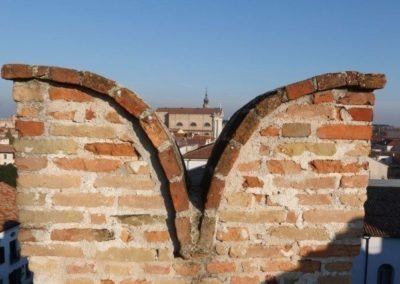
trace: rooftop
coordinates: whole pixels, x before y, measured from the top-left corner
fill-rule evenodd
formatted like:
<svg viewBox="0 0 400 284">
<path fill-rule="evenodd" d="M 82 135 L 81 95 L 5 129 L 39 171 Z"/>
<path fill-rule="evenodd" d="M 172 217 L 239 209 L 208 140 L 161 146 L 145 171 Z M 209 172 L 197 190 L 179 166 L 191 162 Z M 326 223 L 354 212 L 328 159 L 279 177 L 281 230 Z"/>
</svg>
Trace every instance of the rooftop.
<svg viewBox="0 0 400 284">
<path fill-rule="evenodd" d="M 170 107 L 172 108 L 166 107 L 161 107 L 156 110 L 156 112 L 166 112 L 170 114 L 208 114 L 221 113 L 223 109 L 219 108 L 190 108 L 186 107 L 176 108 Z"/>
<path fill-rule="evenodd" d="M 9 185 L 3 182 L 0 182 L 0 232 L 5 230 L 16 225 L 18 219 L 16 203 L 16 189 Z"/>
</svg>

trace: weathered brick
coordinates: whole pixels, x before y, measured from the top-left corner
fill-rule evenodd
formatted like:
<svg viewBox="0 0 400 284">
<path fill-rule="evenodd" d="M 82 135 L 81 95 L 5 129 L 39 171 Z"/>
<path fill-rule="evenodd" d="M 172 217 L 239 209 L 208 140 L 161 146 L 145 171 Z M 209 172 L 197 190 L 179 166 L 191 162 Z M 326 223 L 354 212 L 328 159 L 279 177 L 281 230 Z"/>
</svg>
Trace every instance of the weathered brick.
<svg viewBox="0 0 400 284">
<path fill-rule="evenodd" d="M 345 223 L 359 219 L 361 220 L 364 216 L 364 210 L 323 210 L 315 209 L 313 210 L 308 210 L 303 213 L 303 218 L 305 222 L 318 223 Z"/>
<path fill-rule="evenodd" d="M 239 211 L 226 211 L 224 210 L 220 212 L 220 220 L 223 222 L 242 222 L 251 224 L 258 223 L 268 223 L 281 222 L 285 220 L 286 216 L 285 211 L 279 210 L 261 210 L 253 212 Z"/>
<path fill-rule="evenodd" d="M 295 196 L 299 199 L 298 200 L 299 204 L 304 205 L 327 205 L 332 203 L 332 197 L 328 194 L 312 194 L 314 195 L 308 194 L 299 194 Z"/>
<path fill-rule="evenodd" d="M 215 177 L 213 177 L 210 184 L 209 191 L 207 197 L 207 201 L 205 207 L 206 209 L 213 208 L 218 208 L 221 200 L 225 185 L 225 182 Z"/>
<path fill-rule="evenodd" d="M 75 116 L 76 111 L 55 111 L 51 112 L 47 112 L 47 115 L 55 119 L 60 120 L 73 120 Z"/>
<path fill-rule="evenodd" d="M 325 90 L 334 88 L 338 88 L 346 86 L 346 75 L 342 73 L 327 73 L 329 74 L 324 74 L 316 77 L 317 84 L 318 86 L 318 90 Z"/>
<path fill-rule="evenodd" d="M 340 202 L 344 205 L 346 205 L 354 207 L 359 207 L 363 206 L 366 200 L 367 200 L 367 196 L 365 194 L 361 195 L 355 194 L 344 194 L 339 197 Z"/>
<path fill-rule="evenodd" d="M 173 264 L 173 268 L 175 271 L 177 275 L 184 276 L 196 276 L 199 271 L 200 271 L 201 267 L 198 263 L 192 262 L 183 262 L 181 263 L 175 263 Z"/>
<path fill-rule="evenodd" d="M 92 224 L 98 224 L 96 225 L 105 224 L 106 222 L 106 218 L 105 214 L 97 213 L 93 213 L 95 214 L 90 214 L 90 219 Z"/>
<path fill-rule="evenodd" d="M 280 257 L 284 256 L 293 248 L 289 245 L 266 245 L 256 244 L 254 245 L 250 245 L 247 250 L 246 255 L 247 258 L 261 258 Z"/>
<path fill-rule="evenodd" d="M 100 193 L 55 193 L 53 197 L 53 205 L 68 206 L 92 207 L 107 206 L 111 206 L 114 204 L 115 196 L 106 196 Z"/>
<path fill-rule="evenodd" d="M 19 206 L 24 205 L 31 206 L 44 205 L 46 195 L 42 193 L 37 193 L 21 192 L 17 192 L 16 199 L 16 201 Z"/>
<path fill-rule="evenodd" d="M 260 160 L 256 160 L 254 161 L 241 163 L 237 165 L 238 170 L 242 172 L 255 171 L 259 170 L 261 165 L 261 161 Z"/>
<path fill-rule="evenodd" d="M 380 89 L 384 87 L 386 83 L 386 78 L 384 74 L 359 74 L 359 76 L 358 77 L 360 86 L 367 89 Z"/>
<path fill-rule="evenodd" d="M 112 123 L 121 124 L 122 122 L 119 115 L 116 111 L 110 111 L 105 114 L 105 119 L 110 122 Z"/>
<path fill-rule="evenodd" d="M 81 248 L 64 244 L 24 244 L 22 247 L 21 254 L 27 256 L 48 256 L 69 257 L 83 257 L 83 252 Z"/>
<path fill-rule="evenodd" d="M 37 240 L 33 233 L 31 229 L 28 229 L 20 228 L 18 232 L 18 240 L 21 242 L 36 242 Z"/>
<path fill-rule="evenodd" d="M 336 147 L 334 143 L 285 143 L 277 146 L 275 149 L 276 152 L 285 154 L 286 155 L 291 157 L 293 156 L 297 156 L 301 155 L 305 152 L 307 151 L 319 156 L 333 156 L 336 152 Z"/>
<path fill-rule="evenodd" d="M 77 89 L 73 88 L 55 87 L 51 87 L 49 90 L 49 96 L 50 100 L 63 100 L 69 102 L 89 102 L 93 101 L 93 97 Z"/>
<path fill-rule="evenodd" d="M 42 169 L 47 167 L 47 158 L 43 157 L 38 157 L 28 156 L 26 157 L 16 157 L 15 162 L 16 167 L 21 171 L 23 170 L 26 171 L 34 171 Z"/>
<path fill-rule="evenodd" d="M 164 171 L 167 178 L 169 180 L 173 179 L 174 177 L 178 177 L 182 175 L 182 170 L 179 164 L 178 163 L 178 152 L 177 154 L 175 150 L 172 146 L 167 149 L 159 153 L 159 159 Z"/>
<path fill-rule="evenodd" d="M 335 119 L 335 114 L 334 110 L 335 110 L 334 106 L 326 105 L 315 105 L 303 104 L 301 105 L 290 105 L 287 110 L 283 115 L 284 117 L 304 119 L 310 118 L 311 119 L 319 119 L 330 120 Z"/>
<path fill-rule="evenodd" d="M 367 162 L 363 163 L 359 163 L 355 162 L 351 163 L 345 163 L 339 160 L 314 160 L 309 163 L 312 169 L 312 170 L 318 173 L 356 173 L 362 170 L 367 170 L 368 168 L 368 164 Z"/>
<path fill-rule="evenodd" d="M 71 125 L 55 124 L 51 124 L 49 132 L 50 134 L 56 136 L 70 136 L 94 138 L 109 139 L 116 138 L 116 133 L 114 128 L 106 126 L 102 126 L 82 125 Z"/>
<path fill-rule="evenodd" d="M 179 240 L 181 245 L 185 245 L 190 244 L 192 243 L 191 234 L 191 227 L 190 220 L 186 217 L 179 217 L 175 219 L 175 226 L 177 231 L 178 237 Z"/>
<path fill-rule="evenodd" d="M 20 136 L 39 136 L 43 134 L 44 132 L 44 126 L 43 122 L 29 121 L 25 121 L 17 120 L 15 123 L 15 127 L 18 132 L 19 132 Z"/>
<path fill-rule="evenodd" d="M 40 110 L 39 109 L 38 107 L 34 107 L 28 106 L 20 107 L 16 106 L 18 107 L 17 110 L 16 116 L 18 117 L 27 118 L 37 118 L 38 115 Z"/>
<path fill-rule="evenodd" d="M 304 228 L 300 229 L 295 227 L 279 226 L 281 227 L 274 227 L 266 231 L 272 236 L 281 239 L 287 239 L 299 241 L 300 240 L 318 240 L 320 241 L 325 240 L 329 240 L 329 235 L 325 228 Z"/>
<path fill-rule="evenodd" d="M 250 206 L 253 198 L 253 194 L 245 192 L 232 192 L 234 193 L 227 194 L 226 197 L 227 201 L 229 205 L 234 206 L 246 207 Z"/>
<path fill-rule="evenodd" d="M 245 188 L 252 188 L 263 187 L 264 183 L 262 180 L 257 177 L 253 176 L 244 176 L 244 181 L 242 185 Z"/>
<path fill-rule="evenodd" d="M 124 247 L 124 248 L 111 247 L 105 250 L 98 250 L 95 254 L 95 259 L 99 260 L 110 261 L 133 262 L 143 262 L 155 260 L 155 251 L 151 249 L 143 248 Z"/>
<path fill-rule="evenodd" d="M 138 156 L 138 154 L 132 144 L 128 143 L 121 143 L 117 144 L 111 143 L 89 143 L 84 146 L 84 149 L 95 154 L 100 155 L 121 156 L 139 157 Z"/>
<path fill-rule="evenodd" d="M 23 79 L 32 78 L 33 74 L 33 72 L 31 66 L 22 64 L 7 64 L 2 66 L 1 73 L 2 78 L 7 79 Z"/>
<path fill-rule="evenodd" d="M 311 128 L 310 124 L 306 123 L 284 123 L 282 127 L 282 137 L 308 137 L 311 133 Z"/>
<path fill-rule="evenodd" d="M 59 153 L 72 154 L 76 153 L 78 148 L 78 144 L 74 140 L 70 139 L 39 139 L 31 140 L 19 139 L 15 141 L 14 146 L 17 152 L 28 152 L 32 154 L 54 154 Z"/>
<path fill-rule="evenodd" d="M 89 88 L 97 92 L 101 93 L 108 94 L 111 89 L 115 87 L 115 82 L 97 74 L 90 72 L 83 72 L 81 76 L 81 83 L 83 87 Z"/>
<path fill-rule="evenodd" d="M 164 201 L 162 197 L 160 196 L 152 196 L 132 195 L 124 195 L 118 197 L 118 205 L 124 207 L 136 208 L 141 209 L 157 209 L 164 208 Z"/>
<path fill-rule="evenodd" d="M 236 268 L 236 267 L 235 263 L 231 262 L 209 262 L 208 264 L 207 262 L 206 269 L 208 273 L 210 273 L 214 274 L 223 273 L 235 272 Z"/>
<path fill-rule="evenodd" d="M 351 271 L 352 267 L 352 262 L 346 261 L 336 261 L 334 262 L 326 263 L 324 266 L 327 271 L 332 272 L 336 272 Z"/>
<path fill-rule="evenodd" d="M 168 130 L 165 130 L 161 123 L 156 116 L 156 114 L 154 114 L 150 116 L 152 117 L 147 117 L 143 119 L 140 119 L 139 122 L 148 137 L 154 146 L 155 147 L 157 148 L 164 143 L 170 140 L 166 132 Z"/>
<path fill-rule="evenodd" d="M 358 121 L 364 121 L 369 122 L 373 121 L 373 109 L 369 108 L 351 108 L 346 110 L 348 111 L 348 112 L 351 116 L 353 120 Z"/>
<path fill-rule="evenodd" d="M 16 102 L 42 102 L 43 100 L 43 92 L 44 94 L 43 85 L 39 82 L 35 80 L 34 80 L 27 83 L 14 83 L 13 90 L 13 97 Z"/>
<path fill-rule="evenodd" d="M 311 177 L 299 179 L 290 179 L 283 177 L 276 177 L 273 179 L 273 183 L 276 187 L 283 188 L 307 189 L 312 189 L 316 190 L 321 189 L 332 189 L 337 187 L 336 184 L 336 177 L 331 176 L 333 177 Z"/>
<path fill-rule="evenodd" d="M 265 96 L 265 98 L 260 101 L 258 101 L 256 106 L 255 107 L 255 112 L 262 118 L 271 113 L 279 106 L 284 102 L 287 101 L 284 97 L 283 93 L 280 89 L 280 91 L 276 91 L 274 95 L 270 93 L 269 94 Z"/>
<path fill-rule="evenodd" d="M 169 265 L 151 264 L 145 263 L 147 264 L 144 264 L 143 270 L 145 274 L 169 274 L 170 270 L 170 266 Z"/>
<path fill-rule="evenodd" d="M 248 240 L 249 238 L 249 234 L 247 229 L 242 227 L 230 227 L 225 230 L 221 230 L 217 231 L 216 238 L 217 240 L 224 241 L 241 241 Z"/>
<path fill-rule="evenodd" d="M 107 175 L 103 176 L 97 177 L 94 183 L 94 187 L 99 188 L 105 187 L 116 188 L 122 188 L 136 190 L 140 190 L 153 189 L 155 185 L 155 181 L 149 178 L 151 176 L 136 176 L 132 175 L 128 176 L 116 175 Z"/>
<path fill-rule="evenodd" d="M 257 129 L 260 122 L 260 118 L 258 116 L 254 111 L 249 111 L 244 118 L 240 123 L 240 124 L 236 129 L 235 133 L 233 135 L 232 139 L 233 139 L 237 142 L 243 145 L 248 141 L 250 137 L 256 129 Z"/>
<path fill-rule="evenodd" d="M 277 271 L 284 272 L 295 272 L 314 273 L 318 271 L 320 271 L 321 265 L 322 264 L 318 261 L 306 260 L 297 261 L 299 262 L 279 261 L 268 260 L 261 265 L 261 270 L 265 272 Z"/>
<path fill-rule="evenodd" d="M 133 92 L 125 88 L 120 88 L 113 94 L 116 101 L 125 109 L 131 114 L 136 117 L 139 117 L 143 112 L 149 108 L 145 102 L 141 99 Z"/>
<path fill-rule="evenodd" d="M 61 83 L 73 84 L 76 85 L 80 84 L 81 79 L 81 75 L 78 71 L 70 69 L 57 67 L 52 67 L 48 68 L 48 79 Z"/>
<path fill-rule="evenodd" d="M 257 276 L 234 276 L 230 278 L 232 279 L 231 280 L 230 284 L 256 284 L 260 283 L 260 278 Z"/>
<path fill-rule="evenodd" d="M 370 145 L 366 144 L 357 143 L 353 144 L 351 146 L 352 149 L 346 152 L 345 153 L 346 156 L 354 156 L 352 157 L 366 156 L 369 154 L 370 150 Z"/>
<path fill-rule="evenodd" d="M 186 190 L 186 186 L 184 180 L 182 180 L 178 182 L 174 182 L 170 183 L 170 192 L 173 204 L 176 211 L 178 212 L 186 210 L 189 208 L 189 199 Z"/>
<path fill-rule="evenodd" d="M 265 136 L 270 137 L 279 136 L 279 128 L 273 126 L 269 126 L 269 127 L 264 128 L 260 130 L 260 134 L 261 136 Z"/>
<path fill-rule="evenodd" d="M 340 104 L 349 105 L 374 105 L 375 101 L 375 97 L 373 93 L 369 93 L 359 92 L 361 93 L 355 92 L 347 92 L 346 96 L 338 100 L 339 105 Z"/>
<path fill-rule="evenodd" d="M 271 160 L 267 161 L 267 167 L 270 173 L 275 174 L 293 174 L 300 173 L 301 171 L 301 166 L 297 163 L 293 161 L 289 160 Z"/>
<path fill-rule="evenodd" d="M 92 159 L 76 158 L 70 159 L 64 158 L 60 158 L 53 161 L 59 168 L 66 170 L 88 171 L 91 172 L 111 172 L 117 170 L 121 166 L 121 162 L 117 160 L 103 159 Z"/>
<path fill-rule="evenodd" d="M 346 188 L 366 188 L 368 184 L 368 179 L 370 178 L 366 175 L 353 175 L 351 176 L 344 176 L 342 177 L 340 182 L 340 186 Z"/>
<path fill-rule="evenodd" d="M 288 98 L 291 100 L 310 94 L 316 91 L 316 90 L 313 83 L 311 79 L 302 81 L 286 86 L 286 90 Z"/>
<path fill-rule="evenodd" d="M 96 271 L 95 264 L 93 263 L 82 263 L 80 264 L 71 264 L 66 266 L 66 270 L 68 274 L 74 274 L 91 273 L 95 273 Z"/>
<path fill-rule="evenodd" d="M 270 153 L 270 148 L 266 145 L 261 144 L 259 150 L 259 154 L 262 156 L 268 156 Z"/>
<path fill-rule="evenodd" d="M 36 224 L 43 223 L 80 223 L 83 219 L 83 213 L 76 211 L 58 211 L 54 210 L 48 211 L 41 211 L 23 210 L 19 210 L 19 221 L 22 223 L 38 223 Z"/>
<path fill-rule="evenodd" d="M 357 140 L 370 140 L 372 136 L 372 126 L 356 125 L 322 125 L 317 130 L 317 137 L 324 139 L 336 139 Z"/>
<path fill-rule="evenodd" d="M 37 175 L 31 174 L 23 174 L 18 177 L 17 182 L 17 186 L 20 188 L 33 188 L 37 187 L 57 189 L 62 188 L 76 188 L 80 186 L 80 176 L 64 175 L 58 175 L 36 174 Z"/>
<path fill-rule="evenodd" d="M 94 120 L 92 119 L 96 118 L 96 113 L 91 109 L 86 109 L 85 112 L 85 119 L 88 120 Z"/>
<path fill-rule="evenodd" d="M 231 144 L 227 144 L 225 148 L 216 167 L 215 172 L 220 174 L 224 176 L 227 176 L 234 164 L 239 155 L 240 151 L 240 147 L 239 145 Z"/>
<path fill-rule="evenodd" d="M 317 93 L 314 95 L 314 104 L 330 103 L 334 101 L 334 97 L 332 91 L 327 91 L 323 92 Z"/>
<path fill-rule="evenodd" d="M 337 257 L 354 256 L 358 255 L 360 250 L 360 246 L 358 245 L 341 245 L 330 244 L 326 245 L 320 245 L 312 246 L 308 245 L 300 247 L 300 253 L 299 251 L 300 256 L 311 257 Z"/>
<path fill-rule="evenodd" d="M 143 235 L 144 235 L 144 239 L 148 242 L 165 242 L 170 240 L 170 236 L 168 232 L 169 231 L 145 231 Z"/>
<path fill-rule="evenodd" d="M 147 214 L 139 214 L 137 215 L 129 215 L 117 216 L 117 220 L 123 224 L 131 226 L 139 226 L 148 225 L 161 224 L 165 223 L 166 216 L 153 215 Z"/>
<path fill-rule="evenodd" d="M 69 241 L 73 242 L 86 241 L 95 241 L 99 242 L 106 241 L 114 239 L 114 233 L 106 229 L 91 229 L 73 228 L 68 229 L 56 229 L 51 232 L 51 240 L 62 241 Z"/>
</svg>

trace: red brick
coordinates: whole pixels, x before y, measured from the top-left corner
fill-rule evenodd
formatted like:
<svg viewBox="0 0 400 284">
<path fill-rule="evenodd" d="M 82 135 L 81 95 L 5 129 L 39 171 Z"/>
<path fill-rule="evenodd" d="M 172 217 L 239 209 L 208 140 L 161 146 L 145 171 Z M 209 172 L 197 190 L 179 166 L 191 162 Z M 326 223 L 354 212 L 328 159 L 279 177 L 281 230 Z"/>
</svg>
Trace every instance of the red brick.
<svg viewBox="0 0 400 284">
<path fill-rule="evenodd" d="M 75 116 L 76 111 L 57 111 L 55 112 L 48 112 L 47 115 L 53 117 L 54 119 L 61 120 L 73 120 Z"/>
<path fill-rule="evenodd" d="M 84 146 L 84 149 L 98 155 L 122 156 L 129 156 L 138 157 L 138 154 L 132 144 L 128 143 L 122 143 L 118 144 L 110 143 L 89 143 Z"/>
<path fill-rule="evenodd" d="M 179 163 L 178 162 L 178 153 L 176 153 L 176 149 L 175 148 L 171 146 L 158 154 L 159 159 L 165 174 L 168 180 L 170 180 L 176 177 L 180 177 L 182 174 L 182 170 Z"/>
<path fill-rule="evenodd" d="M 44 132 L 44 126 L 43 122 L 27 121 L 23 121 L 17 120 L 15 123 L 15 127 L 21 136 L 39 136 L 43 134 Z"/>
<path fill-rule="evenodd" d="M 235 272 L 236 268 L 235 263 L 231 262 L 210 262 L 206 264 L 206 269 L 208 273 L 216 274 L 221 273 Z"/>
<path fill-rule="evenodd" d="M 144 237 L 147 242 L 165 242 L 170 240 L 170 237 L 168 231 L 145 231 L 144 233 Z"/>
<path fill-rule="evenodd" d="M 290 101 L 291 100 L 292 100 L 312 93 L 316 91 L 316 90 L 313 83 L 311 79 L 302 81 L 286 86 L 287 95 Z"/>
<path fill-rule="evenodd" d="M 121 162 L 117 160 L 101 159 L 88 159 L 76 158 L 74 159 L 60 158 L 53 161 L 59 168 L 67 170 L 74 170 L 94 172 L 111 172 L 117 170 L 121 166 Z"/>
<path fill-rule="evenodd" d="M 304 205 L 327 205 L 332 203 L 332 197 L 328 194 L 312 194 L 314 195 L 308 194 L 299 194 L 295 196 L 299 199 L 299 204 Z"/>
<path fill-rule="evenodd" d="M 17 110 L 17 114 L 16 112 L 17 117 L 32 118 L 36 118 L 38 116 L 39 110 L 38 108 L 34 107 L 23 107 L 18 109 Z"/>
<path fill-rule="evenodd" d="M 286 256 L 284 255 L 292 249 L 293 248 L 289 245 L 284 246 L 282 245 L 260 245 L 256 244 L 258 245 L 251 245 L 247 250 L 246 257 L 249 258 L 262 258 L 279 257 Z"/>
<path fill-rule="evenodd" d="M 254 111 L 250 111 L 240 123 L 232 137 L 235 141 L 243 145 L 248 141 L 250 137 L 255 131 L 257 129 L 260 122 L 260 118 L 258 116 Z"/>
<path fill-rule="evenodd" d="M 331 210 L 326 209 L 322 210 L 314 209 L 316 210 L 308 210 L 303 213 L 303 219 L 305 222 L 316 223 L 346 223 L 357 220 L 362 220 L 364 214 L 364 210 Z"/>
<path fill-rule="evenodd" d="M 55 87 L 51 87 L 49 90 L 49 94 L 50 100 L 63 100 L 69 102 L 89 102 L 93 101 L 93 97 L 92 97 L 85 93 L 77 89 L 71 88 Z"/>
<path fill-rule="evenodd" d="M 152 114 L 151 116 L 148 116 L 143 119 L 140 119 L 139 122 L 148 137 L 154 146 L 155 147 L 157 148 L 164 143 L 168 141 L 170 141 L 170 139 L 167 134 L 166 130 L 156 116 L 156 114 Z"/>
<path fill-rule="evenodd" d="M 116 101 L 117 102 L 126 110 L 135 117 L 139 117 L 142 113 L 148 109 L 149 109 L 149 106 L 133 92 L 125 88 L 121 88 L 114 93 L 114 97 Z"/>
<path fill-rule="evenodd" d="M 351 116 L 354 121 L 364 121 L 369 122 L 373 121 L 373 109 L 369 108 L 351 108 L 347 110 L 348 112 Z"/>
<path fill-rule="evenodd" d="M 97 117 L 96 116 L 96 115 L 94 111 L 90 109 L 86 109 L 85 114 L 85 119 L 87 120 L 91 120 Z"/>
<path fill-rule="evenodd" d="M 170 188 L 170 192 L 173 204 L 176 212 L 178 212 L 186 210 L 189 208 L 189 201 L 184 180 L 182 180 L 178 182 L 173 182 L 169 184 Z"/>
<path fill-rule="evenodd" d="M 357 140 L 370 140 L 372 136 L 372 130 L 371 126 L 353 125 L 323 125 L 317 129 L 317 137 L 324 139 L 336 139 Z"/>
<path fill-rule="evenodd" d="M 82 76 L 81 77 L 81 82 L 82 86 L 93 90 L 100 93 L 107 94 L 110 90 L 116 86 L 115 82 L 99 75 L 94 73 L 88 72 L 83 72 Z"/>
<path fill-rule="evenodd" d="M 293 174 L 300 173 L 301 171 L 301 166 L 297 163 L 293 161 L 289 160 L 271 160 L 267 161 L 267 166 L 270 173 L 275 174 Z"/>
<path fill-rule="evenodd" d="M 225 182 L 215 177 L 213 177 L 211 181 L 211 182 L 207 196 L 207 201 L 205 207 L 206 209 L 217 208 L 218 208 L 221 200 L 225 185 Z"/>
<path fill-rule="evenodd" d="M 122 122 L 118 113 L 114 111 L 110 111 L 106 113 L 105 118 L 108 121 L 112 123 L 121 124 Z"/>
<path fill-rule="evenodd" d="M 350 163 L 343 163 L 342 161 L 338 160 L 314 160 L 309 163 L 312 169 L 312 170 L 318 173 L 356 173 L 362 170 L 367 170 L 368 168 L 368 163 L 366 162 L 361 164 L 356 162 Z"/>
<path fill-rule="evenodd" d="M 275 90 L 277 91 L 273 94 L 264 95 L 266 96 L 261 101 L 257 102 L 257 104 L 255 107 L 255 112 L 260 116 L 258 117 L 263 118 L 267 115 L 271 113 L 279 106 L 284 102 L 288 101 L 284 98 L 283 93 L 281 90 Z"/>
<path fill-rule="evenodd" d="M 221 230 L 217 232 L 216 239 L 222 241 L 241 241 L 248 240 L 249 238 L 249 234 L 247 229 L 246 228 L 238 227 L 232 227 L 225 230 Z"/>
<path fill-rule="evenodd" d="M 281 261 L 267 261 L 261 266 L 261 270 L 265 272 L 275 271 L 288 272 L 296 272 L 313 273 L 319 271 L 320 271 L 321 265 L 322 264 L 318 261 L 306 260 L 302 260 L 297 262 Z"/>
<path fill-rule="evenodd" d="M 85 263 L 83 264 L 75 264 L 67 265 L 66 269 L 68 274 L 76 274 L 91 273 L 96 273 L 95 264 L 91 263 Z"/>
<path fill-rule="evenodd" d="M 7 64 L 3 66 L 1 70 L 1 75 L 3 79 L 23 79 L 32 78 L 33 74 L 31 66 L 27 65 L 19 64 Z"/>
<path fill-rule="evenodd" d="M 261 165 L 261 161 L 260 160 L 256 160 L 254 161 L 242 163 L 238 165 L 238 170 L 242 172 L 255 171 L 259 170 Z"/>
<path fill-rule="evenodd" d="M 222 154 L 216 167 L 215 172 L 220 174 L 224 176 L 228 175 L 233 166 L 233 165 L 238 157 L 240 152 L 240 146 L 232 143 L 227 145 L 226 146 Z"/>
<path fill-rule="evenodd" d="M 90 214 L 90 219 L 92 224 L 98 224 L 96 225 L 105 224 L 106 222 L 106 216 L 104 214 L 96 213 L 98 214 L 94 213 L 96 214 Z"/>
<path fill-rule="evenodd" d="M 384 87 L 386 83 L 386 79 L 384 74 L 361 74 L 363 75 L 359 76 L 359 83 L 361 87 L 368 89 L 380 89 Z"/>
<path fill-rule="evenodd" d="M 332 91 L 327 91 L 323 92 L 317 93 L 314 95 L 314 104 L 331 103 L 334 101 L 334 97 Z"/>
<path fill-rule="evenodd" d="M 182 246 L 183 245 L 191 244 L 192 240 L 191 239 L 191 227 L 189 219 L 186 217 L 179 217 L 175 219 L 175 225 L 177 232 L 178 238 Z"/>
<path fill-rule="evenodd" d="M 373 93 L 357 92 L 348 92 L 344 97 L 338 100 L 339 105 L 340 104 L 349 105 L 374 105 L 375 101 L 375 97 Z"/>
<path fill-rule="evenodd" d="M 164 208 L 164 201 L 162 197 L 160 196 L 151 196 L 131 195 L 124 195 L 118 197 L 118 202 L 119 206 L 126 207 L 141 209 L 157 209 Z"/>
<path fill-rule="evenodd" d="M 295 179 L 289 179 L 285 177 L 282 177 L 278 176 L 280 177 L 275 177 L 273 180 L 273 184 L 278 187 L 280 188 L 284 188 L 307 189 L 313 189 L 317 190 L 322 189 L 331 189 L 336 188 L 336 178 L 334 177 L 311 177 L 297 180 Z"/>
<path fill-rule="evenodd" d="M 275 127 L 271 126 L 264 128 L 260 130 L 260 135 L 262 136 L 266 136 L 270 137 L 279 136 L 279 129 Z"/>
<path fill-rule="evenodd" d="M 79 72 L 75 70 L 57 67 L 50 67 L 48 70 L 48 79 L 61 83 L 73 84 L 78 85 L 80 84 L 80 76 L 81 76 Z"/>
<path fill-rule="evenodd" d="M 264 183 L 264 182 L 257 177 L 251 176 L 244 176 L 244 181 L 242 185 L 245 188 L 252 188 L 263 187 Z"/>
</svg>

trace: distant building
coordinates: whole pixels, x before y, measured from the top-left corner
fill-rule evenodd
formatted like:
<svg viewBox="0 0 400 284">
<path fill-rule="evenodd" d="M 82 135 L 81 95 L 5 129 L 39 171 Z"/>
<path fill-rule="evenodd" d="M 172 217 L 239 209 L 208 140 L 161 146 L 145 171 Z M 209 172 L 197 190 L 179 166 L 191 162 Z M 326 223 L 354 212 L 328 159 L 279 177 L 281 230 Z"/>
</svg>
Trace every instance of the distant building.
<svg viewBox="0 0 400 284">
<path fill-rule="evenodd" d="M 161 107 L 156 110 L 157 114 L 173 134 L 184 134 L 188 137 L 192 137 L 197 135 L 209 137 L 214 141 L 218 137 L 222 130 L 223 124 L 223 108 L 213 108 L 209 107 L 209 99 L 206 91 L 202 108 L 166 107 Z"/>
<path fill-rule="evenodd" d="M 13 146 L 8 144 L 4 144 L 0 143 L 0 165 L 14 164 L 14 155 L 15 151 Z"/>
<path fill-rule="evenodd" d="M 198 167 L 205 166 L 211 154 L 214 144 L 215 143 L 211 143 L 204 146 L 202 146 L 194 150 L 188 152 L 183 155 L 184 162 L 187 170 L 191 170 Z"/>
<path fill-rule="evenodd" d="M 25 284 L 32 283 L 32 273 L 29 272 L 28 265 L 27 257 L 21 258 L 20 255 L 20 246 L 17 238 L 19 227 L 17 220 L 16 195 L 16 189 L 0 181 L 0 283 L 5 284 Z"/>
</svg>

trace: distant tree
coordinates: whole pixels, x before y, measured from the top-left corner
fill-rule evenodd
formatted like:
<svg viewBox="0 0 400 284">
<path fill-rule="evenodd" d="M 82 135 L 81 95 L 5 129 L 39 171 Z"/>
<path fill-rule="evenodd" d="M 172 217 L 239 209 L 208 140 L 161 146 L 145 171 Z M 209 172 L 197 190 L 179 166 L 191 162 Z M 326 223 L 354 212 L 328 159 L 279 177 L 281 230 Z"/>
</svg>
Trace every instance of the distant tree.
<svg viewBox="0 0 400 284">
<path fill-rule="evenodd" d="M 0 166 L 0 181 L 2 181 L 14 187 L 16 187 L 17 173 L 17 169 L 15 166 L 11 164 L 6 164 L 8 165 L 4 165 Z"/>
<path fill-rule="evenodd" d="M 12 134 L 10 129 L 8 129 L 6 134 L 5 137 L 9 139 L 9 142 L 12 146 L 14 143 L 15 139 Z"/>
</svg>

